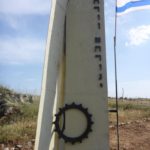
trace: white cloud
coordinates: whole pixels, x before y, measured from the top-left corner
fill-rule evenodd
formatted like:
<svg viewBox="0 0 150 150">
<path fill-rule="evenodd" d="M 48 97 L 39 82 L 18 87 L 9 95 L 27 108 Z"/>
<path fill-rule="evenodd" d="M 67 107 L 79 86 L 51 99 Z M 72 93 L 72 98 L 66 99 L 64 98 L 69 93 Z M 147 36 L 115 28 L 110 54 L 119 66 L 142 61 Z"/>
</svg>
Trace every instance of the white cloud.
<svg viewBox="0 0 150 150">
<path fill-rule="evenodd" d="M 144 43 L 150 39 L 150 25 L 144 25 L 140 26 L 130 29 L 128 33 L 128 42 L 126 42 L 126 46 L 136 46 L 140 45 Z"/>
<path fill-rule="evenodd" d="M 5 14 L 18 15 L 22 15 L 37 14 L 42 15 L 49 14 L 50 10 L 50 0 L 0 0 L 0 13 Z"/>
<path fill-rule="evenodd" d="M 45 45 L 44 41 L 39 39 L 23 38 L 12 38 L 14 37 L 10 38 L 0 39 L 0 63 L 5 64 L 10 64 L 14 65 L 23 64 L 32 64 L 41 63 L 43 61 L 44 57 L 44 51 Z"/>
</svg>

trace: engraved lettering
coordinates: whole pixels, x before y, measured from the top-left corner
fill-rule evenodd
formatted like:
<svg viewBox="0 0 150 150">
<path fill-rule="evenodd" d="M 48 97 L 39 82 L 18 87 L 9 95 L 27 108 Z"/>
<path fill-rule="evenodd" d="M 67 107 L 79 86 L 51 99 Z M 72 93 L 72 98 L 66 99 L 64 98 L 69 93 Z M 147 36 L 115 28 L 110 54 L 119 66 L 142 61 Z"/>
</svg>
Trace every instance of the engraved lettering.
<svg viewBox="0 0 150 150">
<path fill-rule="evenodd" d="M 100 7 L 98 6 L 94 6 L 94 9 L 98 12 L 100 12 Z"/>
<path fill-rule="evenodd" d="M 101 44 L 101 36 L 95 36 L 94 39 L 95 44 L 94 46 L 94 50 L 95 54 L 94 55 L 95 59 L 99 62 L 98 65 L 98 72 L 99 70 L 98 77 L 98 81 L 99 81 L 98 83 L 100 88 L 103 88 L 103 80 L 102 67 L 103 69 L 102 64 L 102 57 L 101 53 L 102 49 Z M 94 3 L 93 9 L 95 10 L 96 14 L 96 16 L 95 16 L 97 20 L 96 24 L 95 28 L 96 26 L 97 35 L 99 35 L 99 30 L 101 30 L 101 24 L 100 19 L 101 21 L 100 10 L 100 0 L 93 0 L 93 5 Z"/>
<path fill-rule="evenodd" d="M 101 27 L 100 22 L 98 22 L 97 26 L 98 24 L 98 29 L 102 28 Z"/>
<path fill-rule="evenodd" d="M 102 58 L 100 54 L 94 56 L 96 57 L 94 58 L 98 58 L 100 62 L 102 59 Z"/>
<path fill-rule="evenodd" d="M 95 43 L 100 43 L 101 42 L 101 38 L 99 37 L 95 37 Z"/>
<path fill-rule="evenodd" d="M 99 74 L 99 80 L 102 80 L 102 74 Z"/>
<path fill-rule="evenodd" d="M 100 19 L 100 15 L 98 13 L 97 18 L 99 21 Z"/>
<path fill-rule="evenodd" d="M 103 84 L 101 82 L 100 85 L 101 89 L 103 86 Z"/>
<path fill-rule="evenodd" d="M 93 0 L 94 5 L 95 4 L 99 4 L 100 3 L 99 0 Z"/>
<path fill-rule="evenodd" d="M 95 46 L 95 52 L 101 52 L 101 46 Z"/>
<path fill-rule="evenodd" d="M 101 72 L 102 68 L 102 64 L 99 64 L 99 69 Z"/>
</svg>

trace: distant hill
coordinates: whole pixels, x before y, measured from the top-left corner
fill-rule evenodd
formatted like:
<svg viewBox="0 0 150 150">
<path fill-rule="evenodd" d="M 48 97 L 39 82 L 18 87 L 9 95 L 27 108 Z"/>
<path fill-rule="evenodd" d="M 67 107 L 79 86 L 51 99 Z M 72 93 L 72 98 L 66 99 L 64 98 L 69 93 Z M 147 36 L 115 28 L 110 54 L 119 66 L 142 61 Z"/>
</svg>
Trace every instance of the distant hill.
<svg viewBox="0 0 150 150">
<path fill-rule="evenodd" d="M 15 91 L 3 86 L 0 86 L 0 118 L 4 116 L 6 116 L 15 112 L 18 112 L 19 110 L 18 106 L 21 104 L 28 103 L 34 103 L 32 102 L 36 99 L 40 99 L 39 98 L 38 96 L 34 96 L 29 94 L 24 94 L 15 92 Z"/>
</svg>

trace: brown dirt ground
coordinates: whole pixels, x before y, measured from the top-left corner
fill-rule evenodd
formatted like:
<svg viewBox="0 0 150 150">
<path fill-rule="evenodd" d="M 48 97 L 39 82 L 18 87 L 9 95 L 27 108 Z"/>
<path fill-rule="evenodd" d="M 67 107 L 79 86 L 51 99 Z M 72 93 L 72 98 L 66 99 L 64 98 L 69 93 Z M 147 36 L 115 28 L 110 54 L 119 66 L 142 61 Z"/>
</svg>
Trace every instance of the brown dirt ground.
<svg viewBox="0 0 150 150">
<path fill-rule="evenodd" d="M 136 121 L 127 123 L 125 124 L 121 124 L 119 125 L 120 143 L 120 150 L 150 150 L 150 119 L 146 119 L 144 120 Z M 117 150 L 116 129 L 114 126 L 111 126 L 110 129 L 110 149 L 113 150 Z"/>
<path fill-rule="evenodd" d="M 120 150 L 150 150 L 150 118 L 148 119 L 140 120 L 132 122 L 124 123 L 123 123 L 119 125 L 120 141 Z M 116 131 L 116 127 L 114 125 L 110 125 L 110 150 L 117 150 L 117 146 Z M 24 144 L 20 143 L 24 148 L 23 148 L 17 149 L 20 150 L 31 150 L 34 148 L 26 148 L 24 147 L 27 147 L 22 145 Z M 10 142 L 7 146 L 5 145 L 5 147 L 9 148 L 15 146 L 11 146 Z M 1 144 L 0 145 L 0 150 L 4 150 L 5 149 L 1 146 L 5 144 Z"/>
</svg>

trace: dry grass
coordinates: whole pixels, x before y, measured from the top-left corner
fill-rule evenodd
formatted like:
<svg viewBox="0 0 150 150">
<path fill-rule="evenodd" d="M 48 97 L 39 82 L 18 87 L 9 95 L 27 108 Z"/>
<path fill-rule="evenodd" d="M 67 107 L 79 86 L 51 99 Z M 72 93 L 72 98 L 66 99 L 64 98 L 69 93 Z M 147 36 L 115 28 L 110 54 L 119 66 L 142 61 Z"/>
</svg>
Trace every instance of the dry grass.
<svg viewBox="0 0 150 150">
<path fill-rule="evenodd" d="M 35 134 L 36 124 L 36 122 L 31 120 L 27 121 L 29 120 L 20 120 L 22 121 L 18 121 L 18 122 L 6 125 L 0 126 L 0 142 L 4 142 L 5 143 L 9 141 L 22 141 L 26 142 L 30 139 L 33 139 Z"/>
<path fill-rule="evenodd" d="M 131 122 L 136 120 L 140 120 L 141 119 L 150 117 L 150 100 L 137 100 L 139 101 L 134 100 L 130 101 L 132 100 L 123 100 L 125 101 L 120 100 L 119 103 L 119 121 L 122 122 Z M 109 113 L 109 117 L 110 123 L 114 124 L 116 121 L 116 114 L 112 113 Z M 109 100 L 109 106 L 110 110 L 111 108 L 115 108 L 115 100 Z"/>
<path fill-rule="evenodd" d="M 25 142 L 35 138 L 36 127 L 36 123 L 38 111 L 38 101 L 33 102 L 35 103 L 29 104 L 20 104 L 19 109 L 20 107 L 21 112 L 20 112 L 16 114 L 12 114 L 14 115 L 4 117 L 0 119 L 0 143 L 6 143 L 9 141 L 23 141 Z"/>
<path fill-rule="evenodd" d="M 35 138 L 36 127 L 36 123 L 38 111 L 38 101 L 33 102 L 35 103 L 29 104 L 20 104 L 20 106 L 17 106 L 20 108 L 21 112 L 22 113 L 12 115 L 8 118 L 3 118 L 3 122 L 1 118 L 0 120 L 0 143 L 2 142 L 4 143 L 10 141 L 19 141 L 23 143 Z M 131 101 L 126 100 L 122 101 L 119 101 L 119 121 L 122 122 L 130 122 L 144 118 L 148 118 L 150 115 L 150 101 L 144 100 L 146 101 Z M 115 113 L 109 113 L 109 116 L 110 124 L 115 124 L 116 121 L 116 117 Z M 109 108 L 115 108 L 115 101 L 113 100 L 109 100 Z"/>
</svg>

